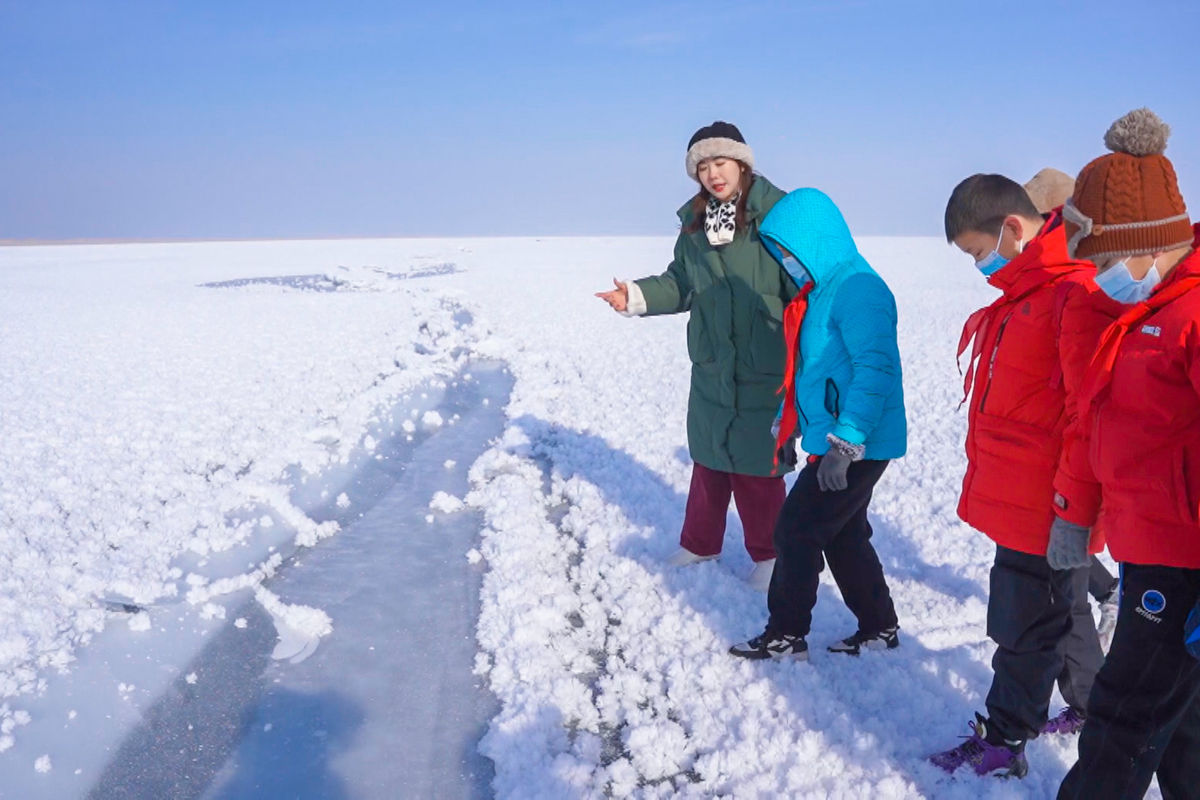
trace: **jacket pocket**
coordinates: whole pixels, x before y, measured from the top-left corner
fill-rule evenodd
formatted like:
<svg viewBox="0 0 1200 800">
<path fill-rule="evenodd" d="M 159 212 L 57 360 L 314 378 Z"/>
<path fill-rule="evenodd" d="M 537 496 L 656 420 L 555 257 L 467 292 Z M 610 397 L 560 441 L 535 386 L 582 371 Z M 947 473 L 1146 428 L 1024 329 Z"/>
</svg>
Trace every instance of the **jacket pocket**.
<svg viewBox="0 0 1200 800">
<path fill-rule="evenodd" d="M 840 414 L 840 394 L 837 385 L 832 378 L 827 378 L 825 384 L 824 405 L 827 412 L 836 420 Z"/>
<path fill-rule="evenodd" d="M 781 376 L 784 370 L 787 353 L 782 320 L 783 312 L 782 300 L 771 297 L 760 297 L 762 305 L 754 311 L 751 323 L 749 350 L 747 361 L 755 371 L 774 376 Z"/>
<path fill-rule="evenodd" d="M 707 328 L 694 311 L 689 316 L 687 327 L 687 342 L 689 357 L 693 364 L 702 365 L 711 364 L 715 359 L 715 352 Z"/>
<path fill-rule="evenodd" d="M 1189 457 L 1187 448 L 1183 447 L 1178 450 L 1173 461 L 1174 492 L 1178 509 L 1184 521 L 1194 524 L 1200 523 L 1200 510 L 1197 506 L 1197 494 L 1193 488 L 1194 474 L 1194 465 Z"/>
</svg>

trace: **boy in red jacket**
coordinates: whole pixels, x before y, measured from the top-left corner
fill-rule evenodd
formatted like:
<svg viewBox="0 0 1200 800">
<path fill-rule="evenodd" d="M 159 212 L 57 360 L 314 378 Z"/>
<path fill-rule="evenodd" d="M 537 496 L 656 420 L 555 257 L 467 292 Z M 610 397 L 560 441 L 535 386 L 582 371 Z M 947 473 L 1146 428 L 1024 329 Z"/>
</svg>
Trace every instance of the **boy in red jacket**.
<svg viewBox="0 0 1200 800">
<path fill-rule="evenodd" d="M 1083 474 L 1057 484 L 1057 519 L 1050 537 L 1064 565 L 1085 563 L 1089 528 L 1102 524 L 1113 556 L 1122 564 L 1121 598 L 1117 626 L 1109 654 L 1095 681 L 1079 743 L 1079 759 L 1060 787 L 1059 798 L 1141 798 L 1156 773 L 1164 797 L 1200 797 L 1200 644 L 1196 629 L 1200 600 L 1200 252 L 1200 226 L 1192 228 L 1171 162 L 1164 155 L 1169 128 L 1146 108 L 1120 118 L 1104 136 L 1111 153 L 1093 160 L 1081 170 L 1072 199 L 1064 207 L 1066 234 L 1074 255 L 1096 263 L 1096 283 L 1122 313 L 1104 332 L 1082 382 L 1078 398 L 1080 439 L 1090 442 L 1088 465 L 1100 491 Z"/>
<path fill-rule="evenodd" d="M 977 714 L 972 736 L 961 745 L 930 757 L 933 763 L 951 773 L 966 763 L 979 775 L 991 773 L 1022 778 L 1027 772 L 1024 743 L 1045 730 L 1073 732 L 1081 726 L 1088 695 L 1103 656 L 1087 597 L 1088 569 L 1055 569 L 1046 559 L 1053 520 L 1054 479 L 1063 459 L 1063 431 L 1075 415 L 1074 393 L 1098 331 L 1068 330 L 1061 324 L 1065 307 L 1090 291 L 1093 266 L 1068 257 L 1061 215 L 1055 211 L 1042 218 L 1022 186 L 1001 175 L 974 175 L 956 186 L 945 211 L 946 238 L 972 257 L 988 282 L 1003 293 L 999 299 L 969 317 L 959 344 L 960 354 L 973 342 L 964 389 L 969 398 L 968 464 L 958 509 L 961 518 L 996 542 L 995 560 L 991 571 L 987 630 L 997 647 L 992 661 L 994 676 L 986 702 L 988 717 Z M 1069 707 L 1047 725 L 1049 703 L 1056 680 Z M 1098 551 L 1101 542 L 1084 542 L 1084 553 Z"/>
</svg>

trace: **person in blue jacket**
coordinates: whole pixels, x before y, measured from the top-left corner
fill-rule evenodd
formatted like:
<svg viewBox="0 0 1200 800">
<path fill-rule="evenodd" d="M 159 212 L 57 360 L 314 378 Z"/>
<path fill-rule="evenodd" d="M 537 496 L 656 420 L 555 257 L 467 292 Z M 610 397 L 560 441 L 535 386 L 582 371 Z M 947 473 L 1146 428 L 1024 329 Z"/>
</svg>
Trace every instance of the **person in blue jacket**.
<svg viewBox="0 0 1200 800">
<path fill-rule="evenodd" d="M 768 592 L 769 619 L 764 633 L 731 648 L 732 655 L 754 659 L 787 658 L 807 660 L 807 642 L 819 579 L 826 559 L 846 603 L 858 620 L 858 631 L 828 648 L 832 652 L 858 655 L 862 648 L 889 649 L 899 646 L 897 617 L 880 561 L 872 544 L 868 508 L 874 487 L 891 460 L 905 455 L 907 437 L 895 300 L 887 285 L 859 253 L 840 211 L 829 197 L 814 188 L 796 190 L 780 200 L 762 222 L 760 233 L 765 245 L 801 291 L 785 314 L 790 366 L 781 389 L 785 396 L 775 435 L 780 454 L 794 451 L 795 428 L 808 459 L 787 498 L 773 533 L 778 558 Z"/>
</svg>

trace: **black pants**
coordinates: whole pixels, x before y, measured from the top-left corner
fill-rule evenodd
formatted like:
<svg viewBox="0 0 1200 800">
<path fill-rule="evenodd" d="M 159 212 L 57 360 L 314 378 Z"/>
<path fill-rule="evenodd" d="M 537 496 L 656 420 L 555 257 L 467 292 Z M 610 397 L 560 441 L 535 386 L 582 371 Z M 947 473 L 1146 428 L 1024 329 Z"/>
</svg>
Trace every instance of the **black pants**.
<svg viewBox="0 0 1200 800">
<path fill-rule="evenodd" d="M 1083 713 L 1097 672 L 1104 659 L 1088 601 L 1089 568 L 1057 571 L 1050 568 L 1044 555 L 1033 555 L 998 546 L 991 573 L 987 623 L 988 635 L 998 645 L 992 661 L 994 677 L 986 702 L 990 721 L 997 733 L 1009 740 L 1024 740 L 1038 736 L 1047 719 L 1049 703 L 1056 680 L 1067 703 Z"/>
<path fill-rule="evenodd" d="M 1157 775 L 1165 799 L 1200 798 L 1200 662 L 1187 653 L 1182 639 L 1185 620 L 1200 595 L 1200 570 L 1128 564 L 1122 567 L 1121 602 L 1113 643 L 1090 696 L 1087 721 L 1079 738 L 1079 758 L 1064 780 L 1057 797 L 1085 800 L 1143 797 L 1153 775 Z"/>
<path fill-rule="evenodd" d="M 848 607 L 857 617 L 860 632 L 873 634 L 897 625 L 897 618 L 879 559 L 870 541 L 872 530 L 868 520 L 868 507 L 874 487 L 888 465 L 887 461 L 865 460 L 849 465 L 848 487 L 841 491 L 821 492 L 816 477 L 818 461 L 808 463 L 800 473 L 784 504 L 775 528 L 774 539 L 777 558 L 768 594 L 769 626 L 782 633 L 805 636 L 809 633 L 821 573 L 826 561 Z"/>
<path fill-rule="evenodd" d="M 1087 589 L 1089 594 L 1098 602 L 1102 602 L 1117 588 L 1118 580 L 1107 569 L 1097 556 L 1092 555 L 1089 569 Z"/>
</svg>

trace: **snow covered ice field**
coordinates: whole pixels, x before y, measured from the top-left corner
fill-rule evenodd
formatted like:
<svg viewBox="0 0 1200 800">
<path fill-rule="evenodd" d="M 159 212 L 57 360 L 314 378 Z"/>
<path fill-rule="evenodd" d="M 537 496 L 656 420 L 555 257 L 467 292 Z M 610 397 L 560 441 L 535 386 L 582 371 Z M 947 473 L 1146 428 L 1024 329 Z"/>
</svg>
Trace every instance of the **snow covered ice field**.
<svg viewBox="0 0 1200 800">
<path fill-rule="evenodd" d="M 669 237 L 268 242 L 0 248 L 0 798 L 35 797 L 533 797 L 1051 797 L 1074 756 L 1074 738 L 1031 742 L 1030 776 L 1021 783 L 946 777 L 922 759 L 957 742 L 989 687 L 991 646 L 984 634 L 990 543 L 955 518 L 966 422 L 954 352 L 963 319 L 994 296 L 963 257 L 937 239 L 862 239 L 861 249 L 898 296 L 910 431 L 909 455 L 886 472 L 873 502 L 875 537 L 901 615 L 902 649 L 846 660 L 822 649 L 855 627 L 829 579 L 821 585 L 808 664 L 749 664 L 725 655 L 729 643 L 762 630 L 766 600 L 742 583 L 751 566 L 733 513 L 722 559 L 676 572 L 660 562 L 676 546 L 690 472 L 684 430 L 688 374 L 683 317 L 625 320 L 591 295 L 611 280 L 660 272 L 672 252 Z"/>
</svg>

